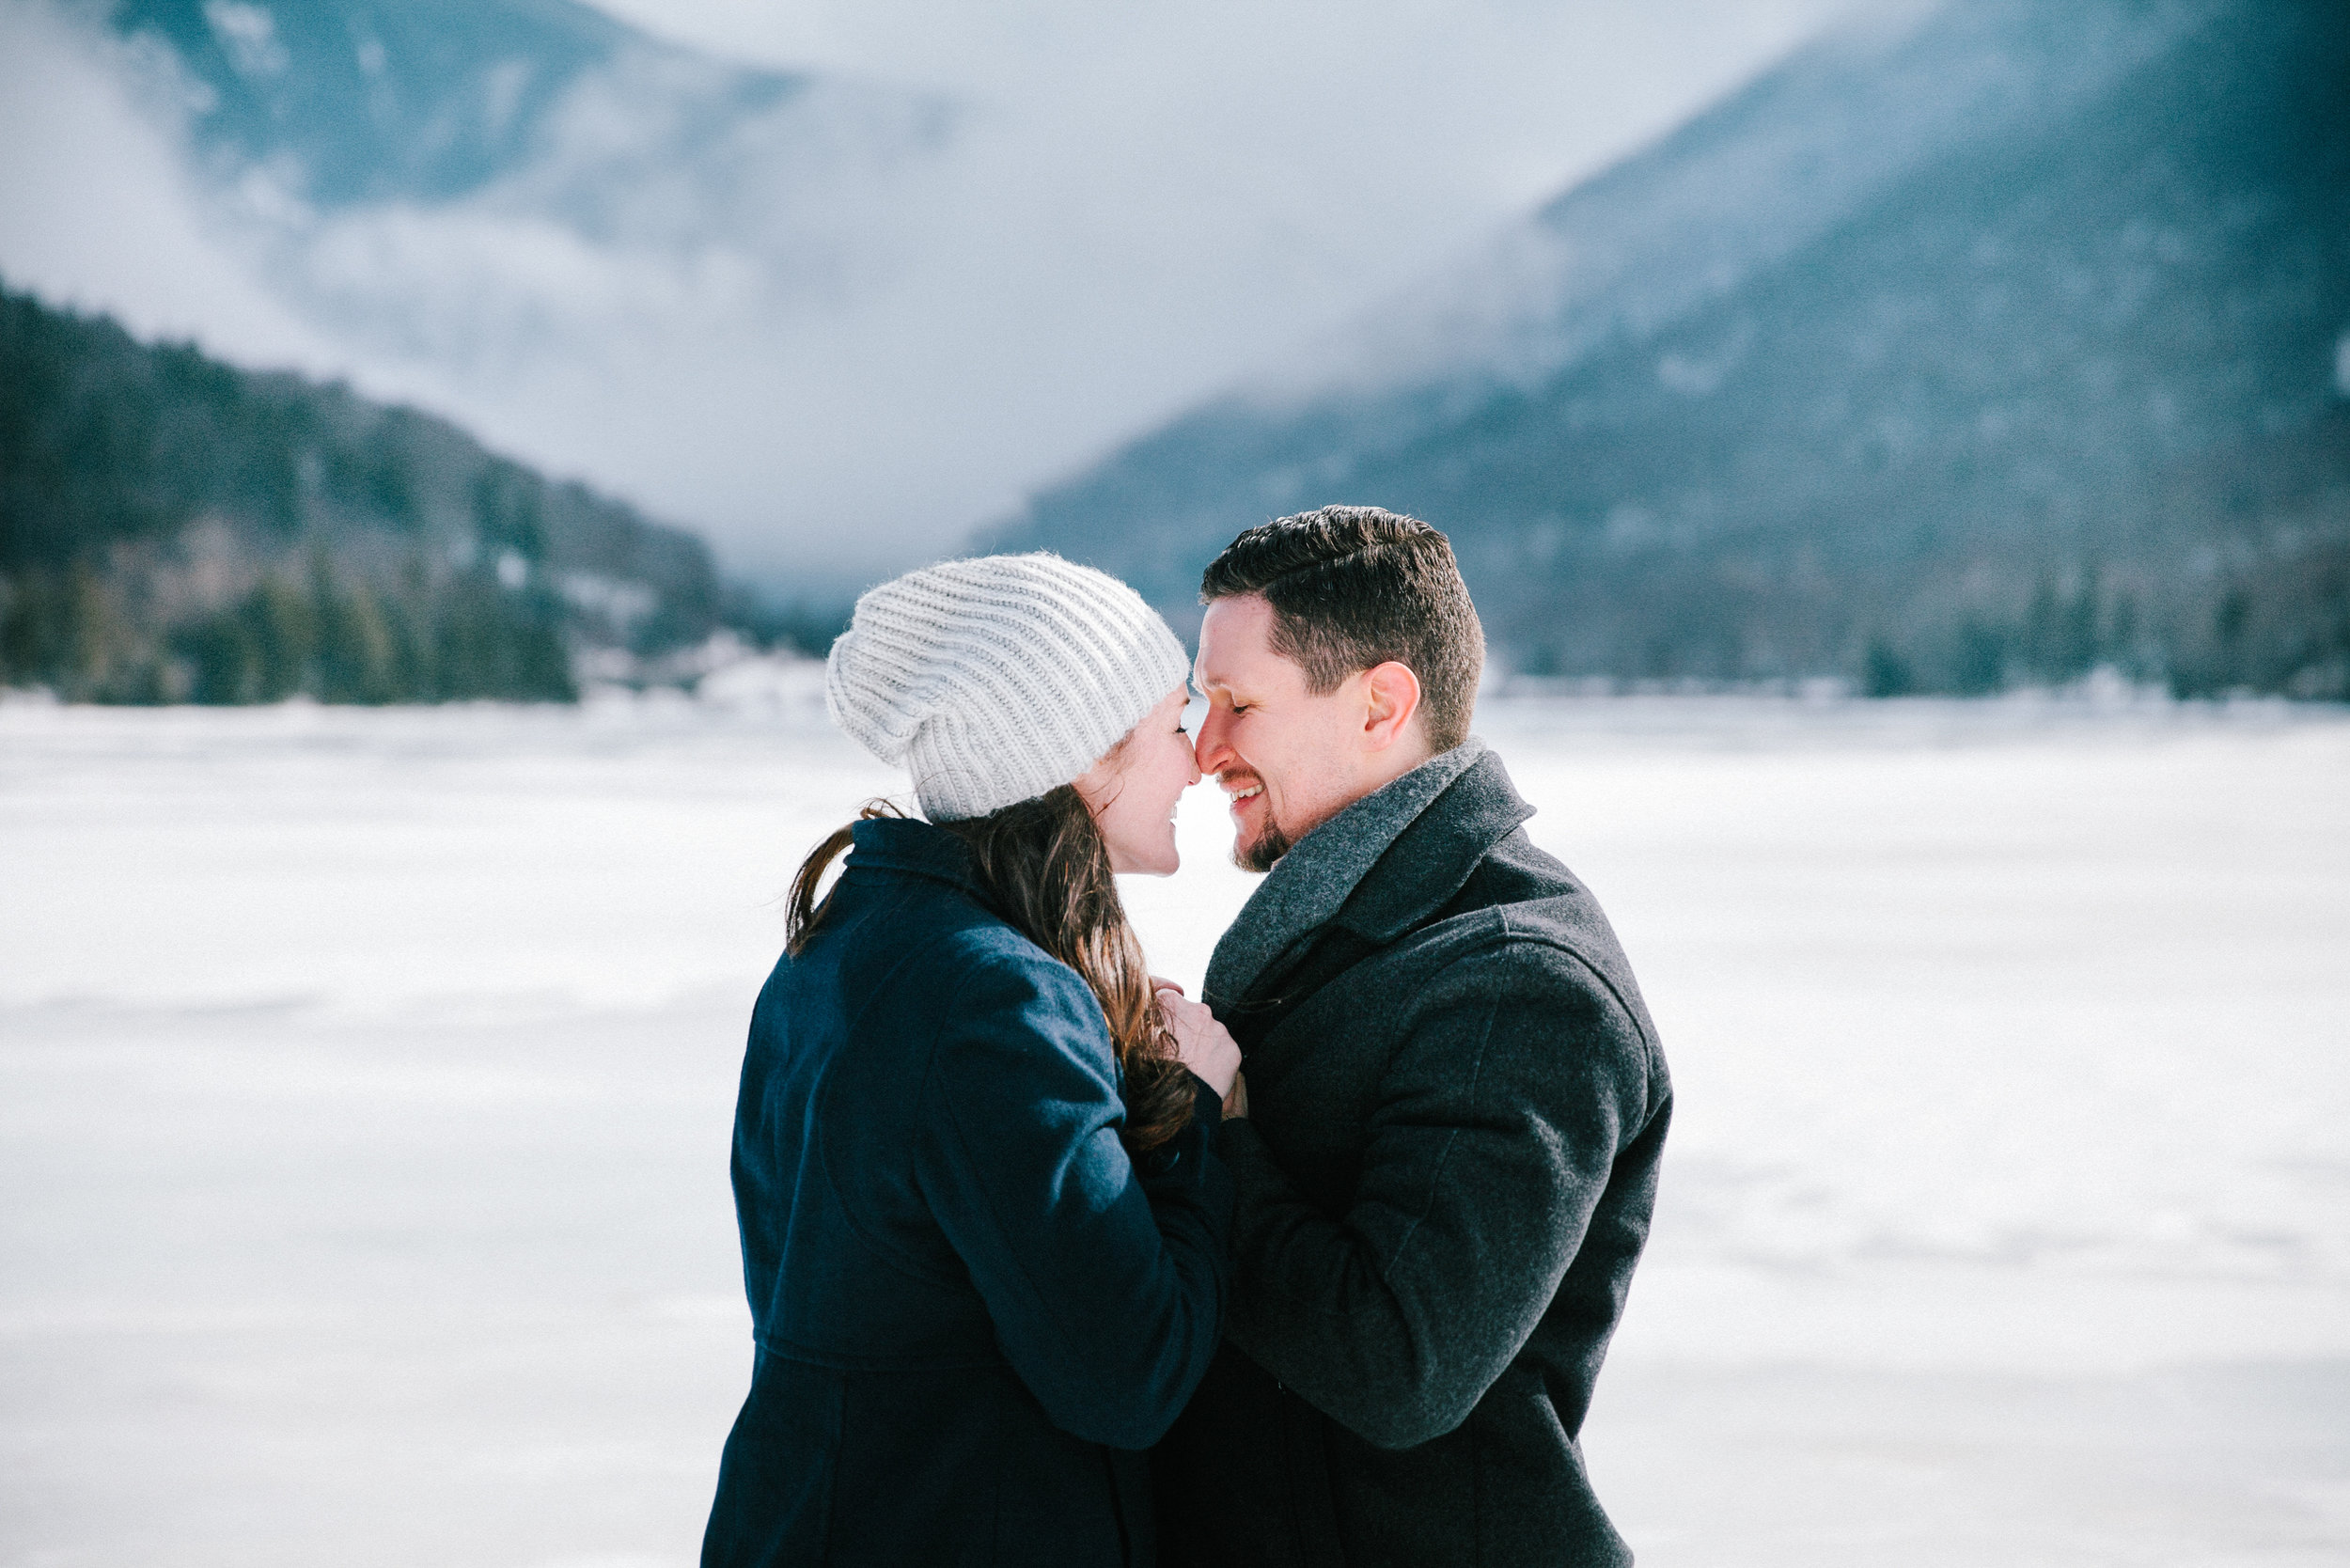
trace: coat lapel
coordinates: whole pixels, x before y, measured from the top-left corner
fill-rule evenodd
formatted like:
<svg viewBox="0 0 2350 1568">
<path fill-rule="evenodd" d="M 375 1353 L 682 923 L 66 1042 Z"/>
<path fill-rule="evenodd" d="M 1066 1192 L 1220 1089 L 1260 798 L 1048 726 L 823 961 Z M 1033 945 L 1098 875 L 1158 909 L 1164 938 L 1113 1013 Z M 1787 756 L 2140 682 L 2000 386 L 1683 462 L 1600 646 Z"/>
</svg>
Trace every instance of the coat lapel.
<svg viewBox="0 0 2350 1568">
<path fill-rule="evenodd" d="M 1345 902 L 1333 921 L 1375 946 L 1387 946 L 1434 915 L 1454 898 L 1493 847 L 1536 813 L 1517 793 L 1498 756 L 1486 750 L 1424 811 L 1401 831 Z"/>
<path fill-rule="evenodd" d="M 1482 742 L 1474 739 L 1443 754 L 1346 808 L 1294 846 L 1267 875 L 1214 950 L 1203 986 L 1203 1000 L 1217 1010 L 1246 1001 L 1260 988 L 1258 982 L 1303 939 L 1337 915 L 1370 870 L 1406 827 L 1480 758 L 1489 754 Z"/>
<path fill-rule="evenodd" d="M 1293 894 L 1277 908 L 1285 922 L 1311 917 L 1311 925 L 1275 927 L 1268 917 L 1255 932 L 1243 933 L 1256 905 L 1253 899 L 1212 962 L 1206 997 L 1249 1056 L 1251 1073 L 1278 1072 L 1279 1061 L 1258 1056 L 1258 1047 L 1321 988 L 1358 962 L 1427 922 L 1455 897 L 1488 852 L 1534 812 L 1515 792 L 1497 756 L 1475 742 L 1446 757 L 1459 760 L 1394 827 L 1385 827 L 1400 813 L 1388 812 L 1351 844 L 1331 846 L 1314 869 L 1312 895 Z M 1242 960 L 1218 967 L 1235 935 L 1272 952 L 1270 958 L 1245 955 L 1253 967 L 1244 987 L 1227 990 Z M 1365 829 L 1343 812 L 1321 831 Z M 1333 870 L 1351 863 L 1362 866 L 1351 882 L 1334 884 Z M 1286 856 L 1259 895 L 1273 891 L 1271 883 L 1291 862 Z M 1322 835 L 1316 833 L 1292 854 L 1299 854 Z M 1396 784 L 1418 779 L 1418 771 Z"/>
</svg>

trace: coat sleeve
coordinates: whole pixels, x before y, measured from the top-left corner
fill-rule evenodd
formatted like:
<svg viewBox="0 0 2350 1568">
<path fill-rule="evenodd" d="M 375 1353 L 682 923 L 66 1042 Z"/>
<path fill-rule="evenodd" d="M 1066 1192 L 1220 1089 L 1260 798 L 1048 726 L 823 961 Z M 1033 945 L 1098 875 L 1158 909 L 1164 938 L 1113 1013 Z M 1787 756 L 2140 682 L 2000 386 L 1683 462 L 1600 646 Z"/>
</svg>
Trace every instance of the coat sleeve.
<svg viewBox="0 0 2350 1568">
<path fill-rule="evenodd" d="M 1546 946 L 1510 943 L 1455 962 L 1421 995 L 1402 1043 L 1385 1073 L 1351 1208 L 1328 1214 L 1303 1198 L 1276 1165 L 1261 1135 L 1245 1121 L 1229 1124 L 1224 1142 L 1239 1190 L 1230 1337 L 1245 1352 L 1317 1408 L 1374 1445 L 1400 1450 L 1454 1430 L 1526 1343 L 1572 1263 L 1619 1154 L 1649 1120 L 1648 1050 L 1637 1026 L 1604 985 L 1567 954 Z"/>
<path fill-rule="evenodd" d="M 924 1122 L 932 1132 L 916 1154 L 918 1177 L 930 1206 L 985 1301 L 1004 1355 L 1057 1426 L 1085 1440 L 1128 1449 L 1149 1448 L 1174 1420 L 1205 1372 L 1220 1340 L 1228 1278 L 1232 1183 L 1215 1149 L 1220 1110 L 1214 1092 L 1200 1083 L 1194 1120 L 1174 1141 L 1146 1155 L 1139 1170 L 1118 1137 L 1124 1117 L 1105 1026 L 1097 1002 L 1078 976 L 1058 964 L 1004 960 L 980 965 L 959 988 L 927 1072 Z"/>
</svg>

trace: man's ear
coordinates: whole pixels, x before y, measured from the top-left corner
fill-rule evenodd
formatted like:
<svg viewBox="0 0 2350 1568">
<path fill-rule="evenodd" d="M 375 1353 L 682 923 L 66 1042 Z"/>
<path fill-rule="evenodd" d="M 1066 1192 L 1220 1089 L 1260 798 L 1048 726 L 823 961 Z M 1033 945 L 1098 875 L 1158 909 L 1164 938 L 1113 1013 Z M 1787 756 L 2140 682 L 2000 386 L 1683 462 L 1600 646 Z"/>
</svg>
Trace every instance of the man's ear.
<svg viewBox="0 0 2350 1568">
<path fill-rule="evenodd" d="M 1417 714 L 1420 700 L 1420 684 L 1415 673 L 1403 663 L 1389 660 L 1364 672 L 1365 721 L 1362 734 L 1368 750 L 1385 751 L 1401 738 Z"/>
</svg>

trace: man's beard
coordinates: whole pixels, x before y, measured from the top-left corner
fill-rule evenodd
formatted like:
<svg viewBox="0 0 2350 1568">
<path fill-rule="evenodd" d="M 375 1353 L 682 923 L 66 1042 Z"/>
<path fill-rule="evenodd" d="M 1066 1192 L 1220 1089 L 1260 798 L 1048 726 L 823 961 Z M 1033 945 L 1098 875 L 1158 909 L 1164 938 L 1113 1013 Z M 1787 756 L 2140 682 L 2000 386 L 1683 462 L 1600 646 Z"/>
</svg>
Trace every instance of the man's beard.
<svg viewBox="0 0 2350 1568">
<path fill-rule="evenodd" d="M 1232 851 L 1232 860 L 1242 870 L 1258 873 L 1269 872 L 1277 861 L 1293 847 L 1293 840 L 1274 822 L 1268 801 L 1263 829 L 1253 841 L 1245 846 L 1236 839 Z"/>
</svg>

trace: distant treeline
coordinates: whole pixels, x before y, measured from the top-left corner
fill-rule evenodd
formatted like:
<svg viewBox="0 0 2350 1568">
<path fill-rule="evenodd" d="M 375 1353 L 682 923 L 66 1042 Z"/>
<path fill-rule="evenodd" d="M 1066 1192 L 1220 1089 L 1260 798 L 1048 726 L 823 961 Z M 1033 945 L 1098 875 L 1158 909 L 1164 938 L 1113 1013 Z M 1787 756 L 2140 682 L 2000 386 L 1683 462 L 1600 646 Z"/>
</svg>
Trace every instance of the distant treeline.
<svg viewBox="0 0 2350 1568">
<path fill-rule="evenodd" d="M 2111 501 L 2127 523 L 2064 530 L 1983 526 L 1952 537 L 1872 543 L 1859 537 L 1716 538 L 1695 547 L 1567 536 L 1542 560 L 1508 557 L 1508 542 L 1464 529 L 1465 563 L 1504 666 L 1532 675 L 1606 675 L 1626 682 L 1749 682 L 1838 674 L 1867 696 L 1987 695 L 2017 687 L 2060 687 L 2102 668 L 2187 698 L 2258 692 L 2311 700 L 2350 701 L 2350 408 L 2333 408 L 2282 436 L 2239 445 L 2164 471 Z"/>
<path fill-rule="evenodd" d="M 2181 698 L 2207 698 L 2237 693 L 2277 694 L 2308 699 L 2350 700 L 2350 543 L 2339 539 L 2240 571 L 2200 601 L 2177 590 L 2147 592 L 2135 573 L 2087 567 L 2063 589 L 2044 576 L 2021 614 L 2003 620 L 1976 610 L 1945 628 L 1877 633 L 1868 642 L 1857 683 L 1872 698 L 1937 691 L 1975 697 L 2015 686 L 2062 686 L 2105 667 L 2139 684 L 2162 684 Z"/>
<path fill-rule="evenodd" d="M 364 577 L 338 574 L 321 549 L 310 557 L 306 570 L 265 570 L 256 585 L 226 606 L 184 619 L 159 637 L 136 617 L 137 592 L 84 561 L 59 572 L 30 571 L 7 579 L 8 606 L 0 622 L 0 682 L 47 686 L 68 700 L 122 703 L 263 704 L 304 694 L 326 702 L 375 704 L 485 698 L 567 701 L 577 698 L 557 606 L 513 594 L 474 573 L 453 574 L 433 589 L 417 578 L 405 592 L 382 593 Z"/>
<path fill-rule="evenodd" d="M 1520 558 L 1512 577 L 1490 536 L 1466 541 L 1471 580 L 1508 663 L 1527 673 L 1605 674 L 1630 681 L 1741 682 L 1837 673 L 1869 695 L 1985 695 L 2014 687 L 2064 685 L 2102 667 L 2190 698 L 2244 692 L 2350 701 L 2350 406 L 2335 405 L 2274 436 L 2232 443 L 2107 491 L 2103 507 L 2065 529 L 1988 523 L 1871 541 L 1859 526 L 1767 537 L 1727 531 L 1698 545 L 1567 536 L 1543 564 Z"/>
<path fill-rule="evenodd" d="M 253 703 L 306 693 L 323 701 L 572 700 L 572 650 L 603 645 L 650 656 L 697 640 L 731 617 L 706 546 L 624 506 L 486 451 L 451 424 L 289 374 L 244 372 L 183 345 L 142 346 L 110 321 L 55 310 L 0 285 L 0 685 L 43 685 L 74 701 Z"/>
</svg>

